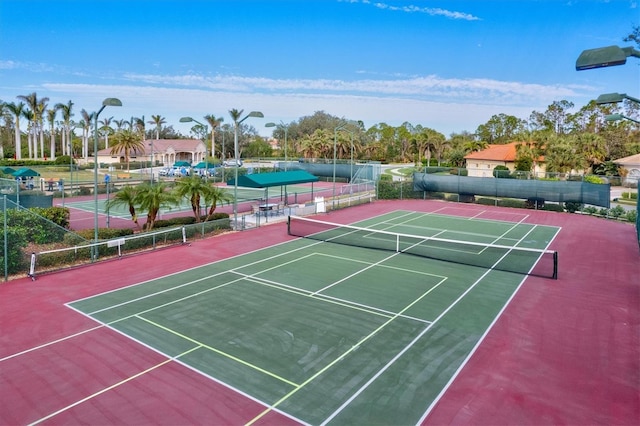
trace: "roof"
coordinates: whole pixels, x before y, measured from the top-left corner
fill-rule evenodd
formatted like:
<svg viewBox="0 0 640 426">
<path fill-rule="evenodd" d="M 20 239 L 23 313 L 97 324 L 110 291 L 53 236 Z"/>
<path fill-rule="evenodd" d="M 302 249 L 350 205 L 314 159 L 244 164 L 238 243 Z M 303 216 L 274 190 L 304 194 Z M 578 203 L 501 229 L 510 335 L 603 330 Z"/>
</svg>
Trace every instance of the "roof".
<svg viewBox="0 0 640 426">
<path fill-rule="evenodd" d="M 153 153 L 163 153 L 172 150 L 176 152 L 189 152 L 206 151 L 206 145 L 201 140 L 195 139 L 148 139 L 142 142 L 144 150 L 143 152 L 136 151 L 131 153 L 133 155 L 151 155 L 152 150 L 151 149 L 153 143 Z M 98 154 L 103 156 L 110 155 L 112 147 L 100 150 Z"/>
<path fill-rule="evenodd" d="M 41 175 L 37 172 L 31 169 L 24 167 L 17 170 L 12 173 L 11 174 L 16 177 L 34 177 L 39 176 Z"/>
<path fill-rule="evenodd" d="M 512 162 L 516 162 L 517 150 L 517 146 L 525 143 L 523 142 L 513 142 L 506 144 L 491 144 L 485 149 L 481 151 L 471 153 L 463 157 L 468 160 L 482 160 L 491 161 Z M 544 156 L 540 156 L 537 161 L 542 163 L 544 160 Z"/>
<path fill-rule="evenodd" d="M 636 166 L 640 165 L 640 154 L 637 154 L 618 159 L 613 161 L 614 164 L 629 166 Z"/>
<path fill-rule="evenodd" d="M 468 159 L 497 161 L 514 162 L 516 157 L 516 146 L 517 142 L 513 142 L 508 144 L 502 144 L 498 145 L 494 144 L 490 144 L 487 148 L 481 151 L 473 152 L 463 158 Z"/>
<path fill-rule="evenodd" d="M 263 188 L 313 182 L 318 181 L 317 177 L 303 170 L 296 170 L 292 171 L 250 174 L 244 175 L 238 177 L 238 185 L 240 186 L 254 188 Z M 234 179 L 232 179 L 227 182 L 228 185 L 234 185 Z"/>
</svg>

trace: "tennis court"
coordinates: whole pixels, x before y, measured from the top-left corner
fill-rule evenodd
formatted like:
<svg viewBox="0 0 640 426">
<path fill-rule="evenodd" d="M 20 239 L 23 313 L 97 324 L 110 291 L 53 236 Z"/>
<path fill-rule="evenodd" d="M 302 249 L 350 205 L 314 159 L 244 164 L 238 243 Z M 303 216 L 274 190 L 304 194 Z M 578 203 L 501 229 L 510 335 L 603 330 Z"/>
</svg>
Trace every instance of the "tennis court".
<svg viewBox="0 0 640 426">
<path fill-rule="evenodd" d="M 544 263 L 545 250 L 557 235 L 559 227 L 501 220 L 491 220 L 407 211 L 394 211 L 343 228 L 327 222 L 291 220 L 290 233 L 306 237 L 69 303 L 69 307 L 224 386 L 232 393 L 244 395 L 263 406 L 247 423 L 259 423 L 273 412 L 305 424 L 416 424 L 423 420 L 529 274 L 555 276 L 555 262 Z M 452 244 L 451 240 L 469 242 Z"/>
<path fill-rule="evenodd" d="M 98 214 L 102 216 L 108 215 L 113 218 L 130 220 L 130 215 L 127 205 L 118 205 L 112 206 L 107 212 L 107 199 L 106 194 L 101 194 L 97 202 Z M 238 203 L 241 203 L 265 199 L 265 189 L 238 187 L 237 193 Z M 95 200 L 92 198 L 77 199 L 73 201 L 66 201 L 64 206 L 94 214 L 96 208 Z M 179 205 L 161 209 L 160 215 L 184 212 L 191 212 L 191 206 L 185 198 Z M 311 192 L 311 187 L 308 185 L 293 185 L 288 187 L 289 194 L 295 194 L 297 199 L 297 194 L 306 194 Z M 273 198 L 280 197 L 280 191 L 276 191 L 272 189 L 269 193 L 269 198 Z M 234 188 L 230 187 L 222 186 L 222 188 L 229 192 L 233 197 Z M 139 217 L 145 215 L 147 211 L 136 211 Z M 113 199 L 113 194 L 109 197 Z M 203 209 L 207 206 L 202 205 Z"/>
</svg>

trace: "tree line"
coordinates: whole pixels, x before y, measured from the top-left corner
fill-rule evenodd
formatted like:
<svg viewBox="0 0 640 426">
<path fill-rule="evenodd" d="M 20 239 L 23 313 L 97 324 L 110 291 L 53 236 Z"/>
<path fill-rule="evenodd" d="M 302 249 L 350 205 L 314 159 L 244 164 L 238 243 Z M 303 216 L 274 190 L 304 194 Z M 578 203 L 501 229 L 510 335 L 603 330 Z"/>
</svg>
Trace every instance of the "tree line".
<svg viewBox="0 0 640 426">
<path fill-rule="evenodd" d="M 533 111 L 528 120 L 505 114 L 496 114 L 472 131 L 464 131 L 446 136 L 434 129 L 406 122 L 396 127 L 382 122 L 366 128 L 362 122 L 320 111 L 292 122 L 275 125 L 272 135 L 276 142 L 276 149 L 251 126 L 243 124 L 240 130 L 239 149 L 243 157 L 282 157 L 286 149 L 289 160 L 297 157 L 331 159 L 335 156 L 339 159 L 426 163 L 435 162 L 459 167 L 464 165 L 464 156 L 471 152 L 482 150 L 490 144 L 522 142 L 518 151 L 519 161 L 526 164 L 544 155 L 548 172 L 562 172 L 572 171 L 596 172 L 608 162 L 640 152 L 640 129 L 636 123 L 627 120 L 612 122 L 605 121 L 605 115 L 621 113 L 629 117 L 639 117 L 639 106 L 629 100 L 618 104 L 598 105 L 593 100 L 575 112 L 573 102 L 563 100 L 554 102 L 543 112 Z M 81 120 L 74 121 L 73 101 L 55 104 L 51 109 L 47 107 L 48 98 L 33 93 L 18 97 L 22 101 L 1 103 L 0 154 L 1 158 L 55 159 L 58 154 L 87 159 L 92 154 L 93 116 L 84 109 L 80 110 Z M 159 139 L 195 137 L 204 141 L 210 148 L 212 162 L 233 156 L 234 125 L 223 123 L 225 118 L 209 114 L 202 119 L 207 123 L 193 126 L 188 137 L 176 132 L 161 115 L 152 115 L 150 120 L 134 117 L 129 120 L 106 117 L 98 122 L 99 149 L 111 148 L 112 152 L 128 152 L 144 150 L 143 141 L 152 138 Z M 26 131 L 20 129 L 22 119 L 27 121 Z"/>
</svg>

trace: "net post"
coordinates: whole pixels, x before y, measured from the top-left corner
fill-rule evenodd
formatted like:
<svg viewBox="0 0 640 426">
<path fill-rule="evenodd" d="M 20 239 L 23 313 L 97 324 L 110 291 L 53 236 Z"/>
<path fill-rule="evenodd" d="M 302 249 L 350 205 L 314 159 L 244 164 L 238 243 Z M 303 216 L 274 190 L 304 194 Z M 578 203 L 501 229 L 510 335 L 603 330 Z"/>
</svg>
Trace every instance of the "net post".
<svg viewBox="0 0 640 426">
<path fill-rule="evenodd" d="M 183 225 L 182 230 L 182 244 L 186 244 L 187 242 L 186 233 L 186 229 Z"/>
<path fill-rule="evenodd" d="M 35 270 L 36 256 L 35 252 L 32 252 L 30 262 L 30 266 L 28 276 L 29 277 L 33 280 L 31 281 L 35 281 Z"/>
<path fill-rule="evenodd" d="M 552 278 L 555 280 L 557 280 L 558 274 L 558 252 L 556 251 L 554 251 L 553 258 L 553 274 Z"/>
<path fill-rule="evenodd" d="M 292 235 L 291 232 L 291 215 L 288 215 L 287 220 L 287 231 L 288 235 Z"/>
</svg>

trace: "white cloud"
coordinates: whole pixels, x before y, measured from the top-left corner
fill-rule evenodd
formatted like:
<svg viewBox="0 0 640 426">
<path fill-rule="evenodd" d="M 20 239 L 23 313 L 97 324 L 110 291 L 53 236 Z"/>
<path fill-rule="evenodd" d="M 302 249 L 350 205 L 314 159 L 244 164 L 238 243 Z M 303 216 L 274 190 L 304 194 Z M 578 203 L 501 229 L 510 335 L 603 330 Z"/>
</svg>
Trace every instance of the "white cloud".
<svg viewBox="0 0 640 426">
<path fill-rule="evenodd" d="M 392 125 L 399 125 L 406 121 L 432 128 L 446 135 L 464 130 L 473 131 L 495 114 L 504 113 L 526 119 L 533 110 L 544 110 L 556 97 L 534 104 L 505 106 L 499 103 L 445 102 L 411 98 L 404 96 L 385 96 L 327 93 L 274 93 L 148 86 L 111 85 L 46 84 L 42 88 L 51 99 L 74 99 L 77 115 L 81 109 L 94 111 L 105 97 L 118 97 L 123 103 L 123 107 L 106 109 L 103 115 L 124 118 L 161 114 L 176 129 L 188 135 L 190 125 L 179 123 L 180 117 L 191 116 L 198 119 L 209 113 L 223 117 L 229 122 L 228 110 L 233 108 L 263 111 L 265 119 L 251 119 L 247 124 L 253 125 L 263 136 L 270 135 L 271 129 L 264 128 L 265 123 L 271 121 L 291 122 L 321 110 L 336 116 L 363 121 L 367 127 L 383 122 Z"/>
<path fill-rule="evenodd" d="M 409 13 L 420 13 L 432 16 L 441 16 L 452 19 L 465 20 L 472 21 L 481 19 L 471 14 L 443 9 L 439 8 L 423 7 L 413 5 L 401 6 L 396 6 L 380 2 L 373 2 L 365 0 L 360 1 L 358 0 L 337 0 L 340 2 L 344 2 L 353 4 L 356 3 L 360 3 L 373 6 L 379 9 Z"/>
<path fill-rule="evenodd" d="M 417 100 L 451 102 L 474 102 L 480 104 L 524 105 L 552 98 L 565 98 L 575 96 L 575 87 L 563 85 L 546 85 L 487 79 L 447 79 L 434 75 L 389 79 L 363 79 L 350 81 L 334 79 L 273 79 L 265 77 L 222 76 L 182 75 L 177 76 L 129 73 L 125 77 L 127 81 L 156 85 L 186 87 L 201 89 L 253 93 L 273 93 L 278 92 L 308 94 L 327 94 L 384 97 L 388 96 L 405 97 Z"/>
</svg>

